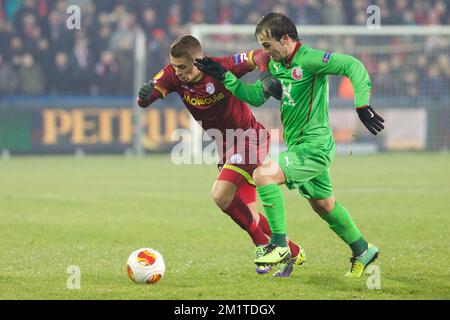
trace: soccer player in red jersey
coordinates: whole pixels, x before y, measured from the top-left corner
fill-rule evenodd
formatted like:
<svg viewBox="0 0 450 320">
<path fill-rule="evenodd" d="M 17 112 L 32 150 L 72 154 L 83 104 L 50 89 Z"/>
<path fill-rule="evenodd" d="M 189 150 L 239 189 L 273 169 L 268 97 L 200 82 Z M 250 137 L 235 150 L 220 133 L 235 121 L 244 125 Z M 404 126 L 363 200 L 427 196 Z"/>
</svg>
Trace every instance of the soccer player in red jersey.
<svg viewBox="0 0 450 320">
<path fill-rule="evenodd" d="M 138 103 L 140 107 L 145 108 L 158 99 L 162 99 L 172 92 L 177 93 L 190 113 L 200 124 L 204 130 L 208 132 L 213 129 L 220 132 L 223 138 L 227 136 L 227 130 L 234 130 L 245 134 L 252 131 L 251 138 L 242 140 L 235 136 L 231 141 L 224 139 L 215 139 L 217 150 L 222 159 L 219 165 L 220 171 L 212 190 L 212 197 L 218 207 L 243 229 L 248 233 L 256 247 L 256 256 L 259 257 L 263 251 L 263 247 L 269 243 L 271 231 L 266 217 L 258 212 L 256 202 L 256 190 L 252 178 L 253 172 L 264 159 L 267 154 L 270 141 L 269 135 L 262 125 L 258 123 L 247 105 L 232 95 L 220 81 L 202 73 L 194 64 L 196 58 L 203 58 L 201 43 L 194 37 L 190 35 L 179 37 L 170 47 L 170 63 L 148 83 L 143 86 L 139 93 Z M 262 49 L 233 56 L 220 58 L 213 58 L 239 78 L 254 70 L 258 66 L 259 71 L 266 71 L 269 58 Z M 299 265 L 305 261 L 305 255 L 303 249 L 289 240 L 290 249 L 295 263 L 289 264 L 289 269 L 284 268 L 277 271 L 273 276 L 286 277 L 290 275 L 294 265 Z M 258 266 L 256 270 L 260 275 L 270 271 L 271 266 Z"/>
</svg>

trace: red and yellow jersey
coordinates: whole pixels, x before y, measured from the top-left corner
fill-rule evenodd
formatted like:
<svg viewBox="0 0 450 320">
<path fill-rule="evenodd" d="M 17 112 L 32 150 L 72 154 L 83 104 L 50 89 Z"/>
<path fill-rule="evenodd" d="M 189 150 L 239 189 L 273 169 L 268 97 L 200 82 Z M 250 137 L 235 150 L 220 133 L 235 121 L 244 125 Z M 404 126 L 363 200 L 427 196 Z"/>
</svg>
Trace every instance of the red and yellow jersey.
<svg viewBox="0 0 450 320">
<path fill-rule="evenodd" d="M 207 75 L 202 74 L 200 78 L 196 81 L 191 83 L 183 83 L 178 79 L 172 66 L 168 65 L 158 74 L 153 78 L 156 80 L 155 89 L 160 93 L 163 98 L 173 92 L 178 94 L 186 107 L 195 119 L 200 122 L 204 130 L 215 129 L 219 130 L 224 134 L 227 129 L 241 129 L 246 130 L 251 128 L 256 129 L 264 128 L 256 120 L 249 107 L 245 103 L 233 96 L 229 90 L 227 90 L 221 82 Z M 260 56 L 264 54 L 261 49 L 228 57 L 212 58 L 214 60 L 219 62 L 227 69 L 239 78 L 252 71 L 257 67 L 254 61 L 254 52 Z M 258 62 L 263 60 L 259 58 Z"/>
</svg>

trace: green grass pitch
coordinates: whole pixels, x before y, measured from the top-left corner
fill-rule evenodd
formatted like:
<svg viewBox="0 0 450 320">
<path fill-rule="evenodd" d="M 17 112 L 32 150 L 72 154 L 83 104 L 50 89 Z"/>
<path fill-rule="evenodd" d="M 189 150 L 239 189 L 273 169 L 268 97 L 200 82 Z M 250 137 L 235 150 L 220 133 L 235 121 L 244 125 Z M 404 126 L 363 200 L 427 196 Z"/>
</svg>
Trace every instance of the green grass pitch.
<svg viewBox="0 0 450 320">
<path fill-rule="evenodd" d="M 366 239 L 375 243 L 381 250 L 380 258 L 376 263 L 380 271 L 380 289 L 368 289 L 369 274 L 358 280 L 348 280 L 343 277 L 349 266 L 350 251 L 312 211 L 296 192 L 285 190 L 289 236 L 303 245 L 308 252 L 308 261 L 286 280 L 255 274 L 253 246 L 248 236 L 214 205 L 210 197 L 210 190 L 217 173 L 215 166 L 174 166 L 167 155 L 149 156 L 140 159 L 121 157 L 14 157 L 0 162 L 0 299 L 208 299 L 450 299 L 450 156 L 443 154 L 407 154 L 337 157 L 331 170 L 337 199 L 349 210 Z M 159 284 L 152 286 L 135 285 L 127 277 L 125 265 L 129 254 L 139 247 L 151 247 L 161 252 L 166 262 L 166 274 Z M 81 268 L 81 290 L 69 290 L 66 285 L 69 275 L 66 270 L 72 264 Z"/>
</svg>

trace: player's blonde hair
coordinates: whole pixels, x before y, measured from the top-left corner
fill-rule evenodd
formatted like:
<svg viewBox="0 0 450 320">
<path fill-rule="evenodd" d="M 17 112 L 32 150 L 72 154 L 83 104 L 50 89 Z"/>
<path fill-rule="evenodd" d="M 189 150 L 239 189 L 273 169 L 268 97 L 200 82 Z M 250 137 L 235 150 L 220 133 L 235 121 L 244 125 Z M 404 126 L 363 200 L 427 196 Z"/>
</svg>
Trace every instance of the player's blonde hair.
<svg viewBox="0 0 450 320">
<path fill-rule="evenodd" d="M 170 55 L 175 58 L 181 58 L 183 57 L 192 59 L 196 55 L 202 53 L 202 47 L 198 39 L 191 35 L 185 35 L 176 39 L 173 43 L 170 48 Z"/>
</svg>

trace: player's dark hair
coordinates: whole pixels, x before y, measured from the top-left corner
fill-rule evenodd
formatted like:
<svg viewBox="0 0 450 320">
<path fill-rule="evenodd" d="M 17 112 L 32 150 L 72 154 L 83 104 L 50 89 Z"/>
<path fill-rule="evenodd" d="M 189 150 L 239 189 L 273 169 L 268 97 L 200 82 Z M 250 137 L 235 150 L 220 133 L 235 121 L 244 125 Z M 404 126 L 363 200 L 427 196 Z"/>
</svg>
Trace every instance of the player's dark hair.
<svg viewBox="0 0 450 320">
<path fill-rule="evenodd" d="M 176 39 L 173 43 L 170 48 L 170 55 L 175 58 L 180 58 L 184 57 L 191 58 L 197 53 L 202 51 L 201 45 L 198 39 L 193 36 L 189 35 L 185 35 Z"/>
<path fill-rule="evenodd" d="M 255 36 L 261 35 L 265 35 L 266 37 L 276 39 L 274 40 L 280 41 L 283 36 L 288 35 L 291 39 L 295 41 L 299 41 L 297 29 L 294 22 L 288 17 L 281 13 L 277 12 L 271 12 L 261 18 L 256 27 Z"/>
</svg>

